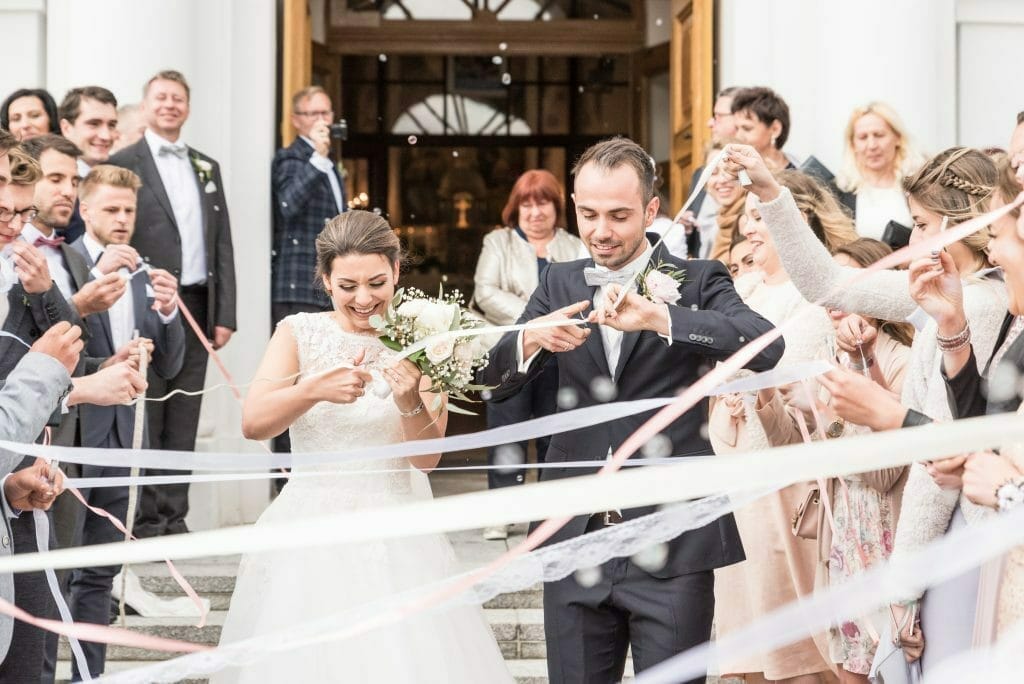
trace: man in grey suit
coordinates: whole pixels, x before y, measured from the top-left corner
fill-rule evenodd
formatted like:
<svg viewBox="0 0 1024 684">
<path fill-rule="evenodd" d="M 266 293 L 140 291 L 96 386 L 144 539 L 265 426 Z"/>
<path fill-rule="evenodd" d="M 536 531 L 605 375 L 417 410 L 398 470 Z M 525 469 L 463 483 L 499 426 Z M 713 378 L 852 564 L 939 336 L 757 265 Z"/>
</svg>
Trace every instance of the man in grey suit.
<svg viewBox="0 0 1024 684">
<path fill-rule="evenodd" d="M 218 162 L 182 142 L 181 132 L 190 110 L 190 90 L 184 77 L 177 71 L 161 71 L 145 84 L 141 106 L 148 125 L 143 139 L 111 157 L 110 163 L 133 170 L 144 183 L 138 195 L 138 213 L 132 245 L 147 262 L 171 273 L 180 283 L 180 296 L 216 349 L 225 345 L 236 328 L 235 307 L 235 276 L 229 216 Z M 178 395 L 148 410 L 152 448 L 189 451 L 194 449 L 202 398 Z M 139 537 L 186 532 L 185 518 L 188 511 L 188 484 L 144 488 L 140 499 L 135 531 Z M 176 389 L 193 392 L 204 386 L 208 355 L 198 337 L 188 328 L 184 361 L 181 372 L 166 382 L 152 373 L 149 379 L 155 394 L 163 395 Z M 151 469 L 146 472 L 153 475 L 178 473 Z"/>
</svg>

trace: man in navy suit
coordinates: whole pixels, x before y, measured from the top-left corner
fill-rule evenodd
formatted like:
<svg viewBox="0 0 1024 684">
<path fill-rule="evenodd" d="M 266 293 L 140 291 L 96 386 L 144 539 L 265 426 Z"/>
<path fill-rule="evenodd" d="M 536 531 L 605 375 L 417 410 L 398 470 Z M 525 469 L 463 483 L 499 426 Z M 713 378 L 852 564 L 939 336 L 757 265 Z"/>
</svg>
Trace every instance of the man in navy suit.
<svg viewBox="0 0 1024 684">
<path fill-rule="evenodd" d="M 334 116 L 330 99 L 321 87 L 313 86 L 299 91 L 293 96 L 291 120 L 298 134 L 292 145 L 277 151 L 272 164 L 274 227 L 272 246 L 272 325 L 276 326 L 282 319 L 294 313 L 328 311 L 332 305 L 315 278 L 316 257 L 315 242 L 325 223 L 346 210 L 347 206 L 343 181 L 329 155 L 331 149 L 330 126 Z M 287 431 L 274 440 L 274 451 L 290 451 Z"/>
<path fill-rule="evenodd" d="M 87 356 L 102 360 L 100 367 L 125 361 L 138 363 L 140 348 L 144 346 L 152 360 L 149 367 L 161 378 L 173 378 L 182 368 L 185 346 L 185 336 L 177 306 L 177 279 L 162 269 L 142 269 L 138 253 L 129 245 L 134 229 L 137 194 L 141 182 L 137 175 L 126 169 L 108 165 L 94 167 L 80 187 L 81 212 L 87 228 L 84 237 L 72 245 L 86 261 L 94 276 L 120 272 L 128 281 L 124 294 L 107 311 L 91 315 L 86 319 L 91 333 L 87 346 Z M 135 407 L 126 405 L 104 406 L 80 406 L 81 441 L 84 447 L 131 448 L 135 423 Z M 71 579 L 71 610 L 75 620 L 108 625 L 112 582 L 120 566 L 77 568 Z M 104 509 L 124 521 L 127 513 L 128 487 L 101 487 L 82 491 L 90 504 Z M 83 516 L 80 526 L 82 545 L 113 542 L 124 538 L 107 520 L 98 516 Z M 105 645 L 83 641 L 83 648 L 92 675 L 102 674 L 104 665 Z M 82 477 L 110 477 L 127 475 L 129 468 L 82 465 Z M 144 431 L 142 447 L 147 446 Z M 81 678 L 76 670 L 74 680 Z"/>
<path fill-rule="evenodd" d="M 699 379 L 708 362 L 723 360 L 773 326 L 741 301 L 724 266 L 719 261 L 681 260 L 662 247 L 652 249 L 657 235 L 644 233 L 657 214 L 653 159 L 639 146 L 626 138 L 613 138 L 587 149 L 574 167 L 574 196 L 580 235 L 593 258 L 549 265 L 519 321 L 575 317 L 593 306 L 587 325 L 530 330 L 505 335 L 492 351 L 481 381 L 494 387 L 495 400 L 516 392 L 539 373 L 552 353 L 558 356 L 559 387 L 576 394 L 580 408 L 617 396 L 621 401 L 670 396 Z M 638 672 L 709 639 L 714 605 L 714 569 L 744 560 L 743 548 L 731 514 L 700 528 L 688 531 L 667 543 L 664 561 L 657 567 L 635 565 L 630 558 L 614 558 L 600 566 L 600 577 L 594 585 L 581 586 L 573 576 L 544 585 L 544 616 L 550 680 L 555 683 L 600 684 L 621 681 L 628 647 L 632 647 L 634 665 Z M 592 473 L 651 416 L 650 412 L 552 436 L 547 463 L 595 460 L 594 469 L 546 468 L 540 477 L 543 481 Z M 673 454 L 679 457 L 710 453 L 710 444 L 700 431 L 708 413 L 705 399 L 662 431 Z M 653 507 L 577 515 L 550 539 L 554 543 L 653 512 Z M 662 301 L 655 301 L 630 290 L 616 310 L 612 308 L 620 290 L 649 269 L 660 265 L 684 273 L 679 284 L 661 290 Z M 747 365 L 758 372 L 775 366 L 785 347 L 779 338 Z"/>
</svg>

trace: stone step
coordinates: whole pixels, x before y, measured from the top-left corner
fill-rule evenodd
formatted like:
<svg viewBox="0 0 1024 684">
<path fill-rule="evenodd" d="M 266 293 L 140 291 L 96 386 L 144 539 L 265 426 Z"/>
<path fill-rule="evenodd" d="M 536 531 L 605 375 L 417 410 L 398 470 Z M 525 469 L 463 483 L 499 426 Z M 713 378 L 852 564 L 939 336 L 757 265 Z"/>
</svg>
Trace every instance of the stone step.
<svg viewBox="0 0 1024 684">
<path fill-rule="evenodd" d="M 539 609 L 487 609 L 485 615 L 504 656 L 508 659 L 545 657 L 543 619 L 543 611 Z M 146 634 L 196 643 L 214 645 L 218 643 L 227 611 L 210 611 L 205 627 L 196 627 L 194 618 L 167 617 L 159 618 L 147 618 L 139 616 L 128 616 L 126 623 L 128 629 Z M 122 661 L 149 661 L 166 659 L 168 654 L 158 651 L 118 646 L 108 646 L 107 659 Z M 60 646 L 60 658 L 70 659 L 70 649 L 63 639 Z"/>
</svg>

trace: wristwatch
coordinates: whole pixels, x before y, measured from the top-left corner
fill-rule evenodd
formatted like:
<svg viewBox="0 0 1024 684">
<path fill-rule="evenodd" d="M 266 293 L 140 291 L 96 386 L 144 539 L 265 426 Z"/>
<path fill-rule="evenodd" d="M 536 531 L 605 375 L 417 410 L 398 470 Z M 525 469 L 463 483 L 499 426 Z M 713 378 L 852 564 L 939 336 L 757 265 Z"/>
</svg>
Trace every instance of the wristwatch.
<svg viewBox="0 0 1024 684">
<path fill-rule="evenodd" d="M 831 439 L 840 437 L 844 433 L 845 427 L 845 419 L 838 417 L 828 425 L 825 431 L 826 436 Z"/>
<path fill-rule="evenodd" d="M 1014 508 L 1024 503 L 1024 477 L 1016 477 L 1008 480 L 997 487 L 995 493 L 996 502 L 996 507 L 999 512 L 1005 512 Z"/>
</svg>

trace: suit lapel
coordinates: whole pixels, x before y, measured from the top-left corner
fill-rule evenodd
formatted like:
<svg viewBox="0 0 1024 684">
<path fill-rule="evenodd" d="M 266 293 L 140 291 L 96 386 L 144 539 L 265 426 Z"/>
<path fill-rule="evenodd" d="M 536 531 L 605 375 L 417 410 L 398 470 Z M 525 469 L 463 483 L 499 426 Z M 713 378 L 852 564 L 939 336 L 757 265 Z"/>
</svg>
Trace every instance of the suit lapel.
<svg viewBox="0 0 1024 684">
<path fill-rule="evenodd" d="M 621 345 L 620 353 L 613 378 L 616 382 L 620 378 L 625 366 L 629 359 L 641 336 L 641 331 L 624 333 Z M 650 243 L 657 246 L 653 251 L 649 260 L 651 264 L 657 264 L 670 256 L 663 244 L 657 244 L 660 237 L 655 234 L 647 234 L 647 238 Z"/>
<path fill-rule="evenodd" d="M 76 292 L 86 285 L 89 279 L 89 271 L 87 262 L 84 261 L 80 254 L 65 242 L 60 247 L 63 259 L 73 282 L 73 288 Z"/>
<path fill-rule="evenodd" d="M 142 172 L 142 177 L 156 197 L 158 202 L 165 212 L 173 225 L 180 230 L 176 222 L 173 209 L 168 197 L 160 175 L 148 144 L 144 138 L 138 142 L 137 155 L 140 163 L 139 167 Z"/>
<path fill-rule="evenodd" d="M 99 321 L 106 338 L 109 349 L 115 352 L 109 314 L 106 310 L 94 315 Z M 85 245 L 84 238 L 77 241 L 72 245 L 67 248 L 78 252 L 87 268 L 91 270 L 95 265 Z M 85 281 L 87 282 L 90 278 L 90 274 L 86 273 Z M 69 259 L 69 264 L 73 261 Z"/>
<path fill-rule="evenodd" d="M 192 171 L 192 177 L 198 189 L 199 195 L 199 203 L 204 236 L 204 245 L 206 250 L 208 271 L 213 270 L 212 265 L 209 261 L 215 252 L 215 234 L 211 227 L 212 217 L 207 204 L 207 195 L 212 193 L 207 193 L 204 185 L 198 175 L 193 166 Z M 193 155 L 201 159 L 203 157 L 194 148 L 188 147 L 189 163 L 191 168 Z M 213 182 L 211 170 L 211 182 Z"/>
</svg>

